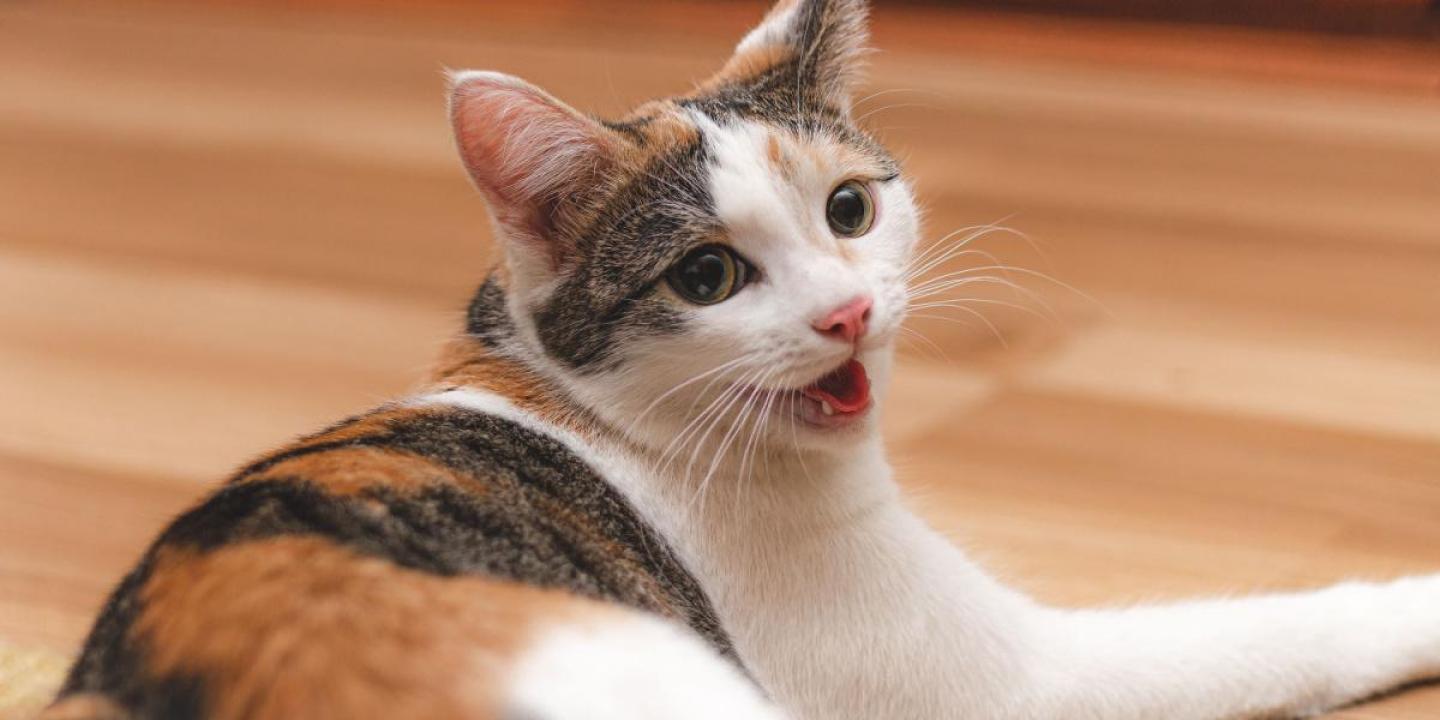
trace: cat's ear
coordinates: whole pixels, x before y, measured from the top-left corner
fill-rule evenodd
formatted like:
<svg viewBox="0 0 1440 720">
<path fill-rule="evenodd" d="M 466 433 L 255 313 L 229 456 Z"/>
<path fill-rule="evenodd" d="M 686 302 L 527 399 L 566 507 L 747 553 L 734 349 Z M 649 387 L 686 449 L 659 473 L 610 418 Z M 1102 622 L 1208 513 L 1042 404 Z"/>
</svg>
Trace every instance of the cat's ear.
<svg viewBox="0 0 1440 720">
<path fill-rule="evenodd" d="M 717 75 L 705 84 L 709 89 L 754 86 L 766 92 L 790 94 L 801 103 L 818 104 L 843 113 L 849 113 L 854 92 L 859 82 L 868 48 L 868 3 L 863 0 L 780 0 L 770 11 L 761 23 L 743 38 L 732 57 Z"/>
<path fill-rule="evenodd" d="M 618 140 L 612 131 L 535 86 L 512 76 L 494 72 L 464 71 L 451 74 L 450 114 L 456 142 L 465 166 L 477 187 L 484 193 L 495 216 L 509 235 L 508 240 L 530 255 L 547 255 L 553 267 L 558 267 L 572 249 L 564 231 L 582 203 L 593 192 L 615 160 Z"/>
</svg>

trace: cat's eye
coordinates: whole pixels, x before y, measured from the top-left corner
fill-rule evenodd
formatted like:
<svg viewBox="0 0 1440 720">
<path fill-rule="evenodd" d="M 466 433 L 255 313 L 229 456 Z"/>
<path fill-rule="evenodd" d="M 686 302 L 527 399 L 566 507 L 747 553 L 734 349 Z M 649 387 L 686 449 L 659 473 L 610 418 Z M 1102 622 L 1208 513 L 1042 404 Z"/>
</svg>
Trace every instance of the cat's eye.
<svg viewBox="0 0 1440 720">
<path fill-rule="evenodd" d="M 702 305 L 709 305 L 725 301 L 746 284 L 750 270 L 747 263 L 726 246 L 713 244 L 699 247 L 686 254 L 670 270 L 667 277 L 672 288 L 687 301 Z"/>
<path fill-rule="evenodd" d="M 855 180 L 849 180 L 838 186 L 828 198 L 826 210 L 827 221 L 832 231 L 837 235 L 844 237 L 857 237 L 868 232 L 874 220 L 875 213 L 874 202 L 869 190 L 865 183 Z"/>
</svg>

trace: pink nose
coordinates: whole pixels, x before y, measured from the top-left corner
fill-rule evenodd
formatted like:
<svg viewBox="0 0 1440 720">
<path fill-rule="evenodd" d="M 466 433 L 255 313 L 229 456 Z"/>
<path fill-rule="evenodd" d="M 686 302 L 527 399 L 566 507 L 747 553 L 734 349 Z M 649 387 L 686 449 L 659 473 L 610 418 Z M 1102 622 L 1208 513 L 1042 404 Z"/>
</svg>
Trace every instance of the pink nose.
<svg viewBox="0 0 1440 720">
<path fill-rule="evenodd" d="M 812 323 L 815 330 L 823 335 L 852 344 L 865 335 L 873 299 L 867 295 L 862 295 L 848 302 Z"/>
</svg>

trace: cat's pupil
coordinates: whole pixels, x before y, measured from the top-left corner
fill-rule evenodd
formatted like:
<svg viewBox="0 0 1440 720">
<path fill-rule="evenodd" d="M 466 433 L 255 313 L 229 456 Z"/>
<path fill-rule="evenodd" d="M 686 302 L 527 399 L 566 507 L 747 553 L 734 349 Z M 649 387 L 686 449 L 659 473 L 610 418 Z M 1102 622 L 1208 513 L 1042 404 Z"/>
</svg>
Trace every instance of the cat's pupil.
<svg viewBox="0 0 1440 720">
<path fill-rule="evenodd" d="M 679 295 L 692 302 L 699 304 L 713 304 L 723 301 L 740 289 L 746 280 L 746 265 L 727 247 L 720 245 L 710 245 L 695 249 L 681 259 L 669 272 L 669 283 Z"/>
<path fill-rule="evenodd" d="M 682 272 L 683 280 L 695 295 L 702 297 L 711 297 L 719 290 L 724 283 L 727 272 L 727 266 L 724 260 L 716 252 L 706 252 L 695 257 L 685 266 Z"/>
<path fill-rule="evenodd" d="M 871 198 L 863 186 L 856 182 L 852 181 L 839 186 L 830 196 L 827 206 L 827 219 L 832 231 L 839 235 L 851 237 L 860 235 L 867 231 L 872 218 Z"/>
<path fill-rule="evenodd" d="M 853 189 L 845 188 L 837 192 L 832 199 L 830 212 L 832 217 L 840 227 L 852 230 L 858 226 L 863 217 L 864 210 L 863 201 Z"/>
</svg>

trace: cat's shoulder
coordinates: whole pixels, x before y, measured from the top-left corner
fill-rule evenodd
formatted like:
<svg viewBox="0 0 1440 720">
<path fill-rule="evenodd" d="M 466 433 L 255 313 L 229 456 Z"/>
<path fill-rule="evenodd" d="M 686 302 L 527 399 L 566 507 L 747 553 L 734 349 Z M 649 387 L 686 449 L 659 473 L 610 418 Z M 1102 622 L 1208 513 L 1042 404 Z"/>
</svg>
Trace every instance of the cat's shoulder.
<svg viewBox="0 0 1440 720">
<path fill-rule="evenodd" d="M 158 543 L 208 548 L 284 535 L 318 536 L 362 554 L 374 555 L 409 568 L 442 575 L 484 574 L 643 606 L 637 586 L 683 573 L 668 546 L 602 470 L 603 461 L 578 437 L 520 408 L 501 395 L 484 390 L 454 389 L 408 398 L 350 418 L 268 454 L 239 470 L 219 489 L 169 527 Z"/>
<path fill-rule="evenodd" d="M 734 656 L 705 593 L 665 540 L 594 467 L 576 441 L 493 393 L 465 390 L 420 396 L 357 415 L 260 457 L 170 523 L 108 601 L 67 683 L 66 692 L 122 693 L 137 678 L 170 677 L 168 672 L 136 670 L 150 655 L 181 647 L 156 632 L 179 622 L 205 627 L 229 624 L 224 608 L 244 606 L 249 626 L 274 629 L 234 639 L 239 648 L 257 652 L 309 621 L 308 610 L 329 605 L 342 614 L 415 596 L 454 596 L 494 606 L 492 588 L 526 588 L 658 614 L 689 626 L 721 653 Z M 369 600 L 333 592 L 335 579 L 358 575 L 384 577 Z M 189 696 L 146 680 L 155 698 Z"/>
</svg>

